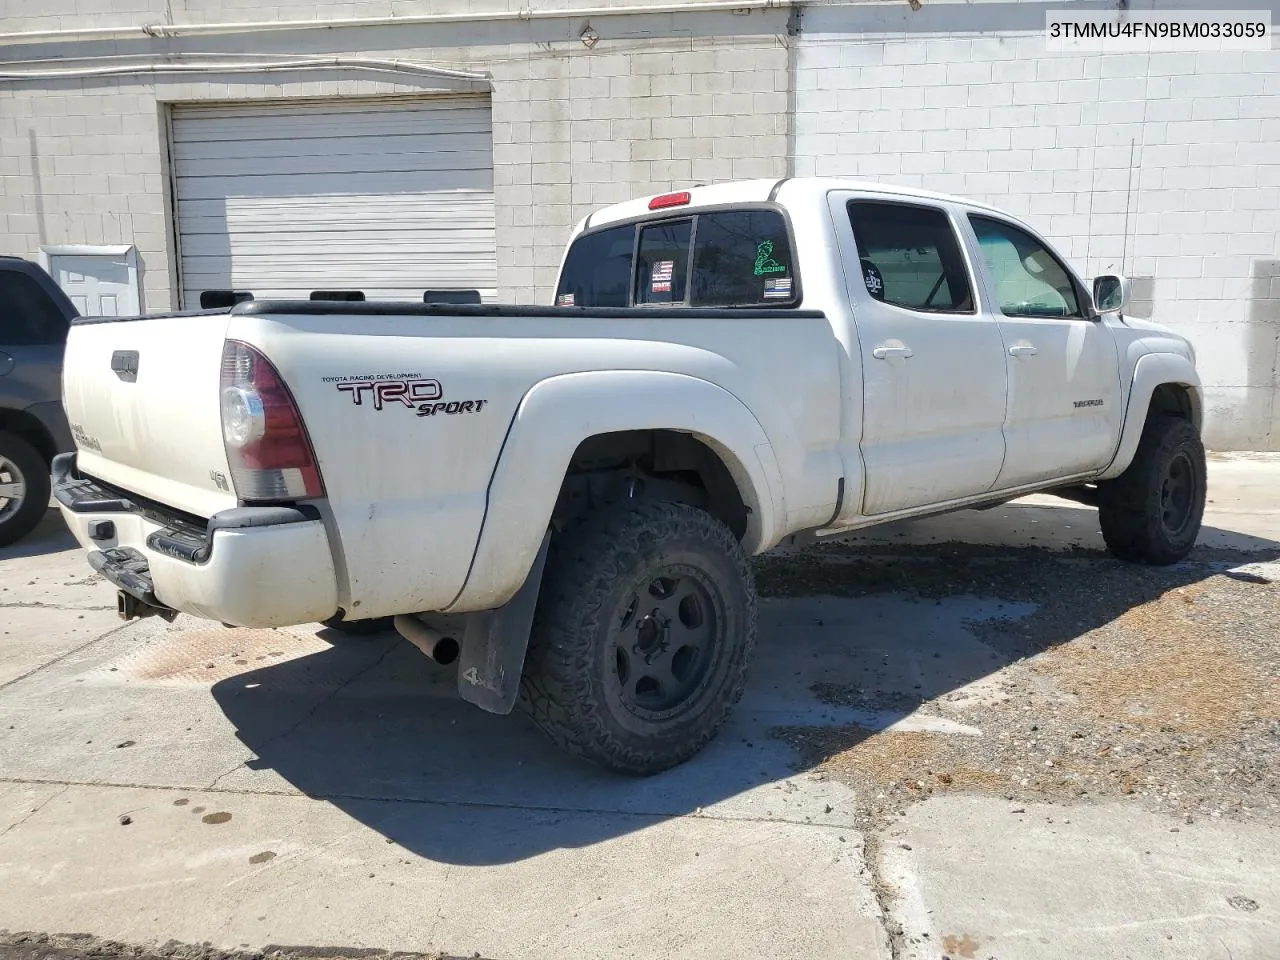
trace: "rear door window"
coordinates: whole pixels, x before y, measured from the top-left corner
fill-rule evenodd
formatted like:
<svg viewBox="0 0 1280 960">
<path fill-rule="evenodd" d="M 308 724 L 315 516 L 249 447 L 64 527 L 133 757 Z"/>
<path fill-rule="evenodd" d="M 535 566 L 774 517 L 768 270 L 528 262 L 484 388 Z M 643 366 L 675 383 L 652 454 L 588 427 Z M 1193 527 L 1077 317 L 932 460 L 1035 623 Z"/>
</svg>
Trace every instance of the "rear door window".
<svg viewBox="0 0 1280 960">
<path fill-rule="evenodd" d="M 971 286 L 957 237 L 945 212 L 940 209 L 893 202 L 873 201 L 851 201 L 847 207 L 857 247 L 862 278 L 868 292 L 874 299 L 910 310 L 933 313 L 973 313 L 975 309 Z"/>
<path fill-rule="evenodd" d="M 68 331 L 69 322 L 51 296 L 31 277 L 24 273 L 10 270 L 0 270 L 0 345 L 13 346 L 56 345 L 64 342 Z"/>
</svg>

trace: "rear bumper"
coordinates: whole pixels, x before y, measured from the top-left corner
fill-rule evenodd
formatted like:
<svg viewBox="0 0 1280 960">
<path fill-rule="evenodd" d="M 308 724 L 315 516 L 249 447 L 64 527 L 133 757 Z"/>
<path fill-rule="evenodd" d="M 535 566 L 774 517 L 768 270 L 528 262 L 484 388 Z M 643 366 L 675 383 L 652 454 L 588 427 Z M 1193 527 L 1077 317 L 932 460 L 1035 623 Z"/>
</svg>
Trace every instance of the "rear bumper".
<svg viewBox="0 0 1280 960">
<path fill-rule="evenodd" d="M 156 606 L 238 626 L 255 627 L 282 626 L 319 621 L 336 614 L 338 606 L 336 576 L 326 530 L 314 507 L 243 507 L 215 514 L 206 524 L 168 516 L 151 504 L 137 502 L 76 473 L 74 453 L 56 457 L 53 467 L 53 488 L 62 514 L 76 540 L 89 552 L 89 564 L 124 593 L 145 605 Z M 122 615 L 134 605 L 121 602 Z"/>
</svg>

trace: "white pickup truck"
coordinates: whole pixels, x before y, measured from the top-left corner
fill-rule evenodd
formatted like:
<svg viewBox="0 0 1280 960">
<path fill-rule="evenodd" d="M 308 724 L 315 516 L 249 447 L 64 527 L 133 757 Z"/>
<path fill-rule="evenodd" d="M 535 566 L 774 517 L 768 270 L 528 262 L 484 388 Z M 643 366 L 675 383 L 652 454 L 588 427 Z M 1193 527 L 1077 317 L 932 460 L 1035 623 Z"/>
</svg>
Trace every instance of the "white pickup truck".
<svg viewBox="0 0 1280 960">
<path fill-rule="evenodd" d="M 1098 277 L 1091 290 L 1033 229 L 996 209 L 943 195 L 849 181 L 790 179 L 719 184 L 619 204 L 594 213 L 576 227 L 564 256 L 553 307 L 261 301 L 192 314 L 74 321 L 66 352 L 63 394 L 77 449 L 54 464 L 56 500 L 92 566 L 117 586 L 121 616 L 189 615 L 251 628 L 317 622 L 352 631 L 388 623 L 441 663 L 457 658 L 460 695 L 494 713 L 521 706 L 538 726 L 569 751 L 623 772 L 653 773 L 688 759 L 713 738 L 740 695 L 756 632 L 756 599 L 748 559 L 795 535 L 829 535 L 908 517 L 995 504 L 1043 490 L 1097 505 L 1107 545 L 1122 559 L 1166 565 L 1185 556 L 1197 540 L 1206 494 L 1201 389 L 1190 343 L 1162 327 L 1123 316 L 1129 286 L 1121 276 Z"/>
</svg>

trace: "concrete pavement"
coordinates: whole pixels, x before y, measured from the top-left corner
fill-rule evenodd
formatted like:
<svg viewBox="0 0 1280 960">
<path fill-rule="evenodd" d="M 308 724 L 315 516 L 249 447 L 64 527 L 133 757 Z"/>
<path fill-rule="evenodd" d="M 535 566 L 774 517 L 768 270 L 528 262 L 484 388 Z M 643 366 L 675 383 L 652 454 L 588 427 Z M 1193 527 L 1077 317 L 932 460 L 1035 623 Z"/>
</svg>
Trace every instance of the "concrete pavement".
<svg viewBox="0 0 1280 960">
<path fill-rule="evenodd" d="M 644 781 L 615 777 L 565 758 L 516 717 L 492 717 L 457 700 L 452 676 L 394 637 L 346 638 L 317 627 L 248 632 L 190 620 L 119 623 L 111 589 L 93 577 L 53 515 L 35 538 L 0 553 L 0 929 L 80 932 L 143 945 L 174 939 L 228 948 L 274 944 L 443 952 L 496 958 L 607 957 L 987 958 L 1172 957 L 1271 960 L 1280 937 L 1274 824 L 1191 824 L 1108 805 L 1048 804 L 1014 815 L 1010 801 L 986 794 L 936 796 L 887 821 L 862 815 L 874 800 L 803 760 L 776 730 L 789 727 L 859 729 L 874 739 L 915 732 L 966 739 L 985 735 L 980 709 L 958 722 L 918 704 L 920 687 L 979 690 L 1004 668 L 1010 654 L 990 645 L 980 627 L 1030 616 L 1033 607 L 973 594 L 924 599 L 898 593 L 766 599 L 750 689 L 722 737 L 680 769 Z M 1280 547 L 1280 458 L 1229 458 L 1211 464 L 1213 499 L 1193 577 L 1228 568 L 1271 569 Z M 1092 549 L 1100 545 L 1093 512 L 1048 497 L 882 529 L 850 539 L 871 551 L 890 542 L 922 551 L 941 541 Z M 814 689 L 865 684 L 873 662 L 880 687 L 874 704 L 835 704 Z"/>
<path fill-rule="evenodd" d="M 1087 957 L 1093 960 L 1175 957 L 1268 960 L 1280 955 L 1280 870 L 1274 827 L 1206 822 L 1171 825 L 1167 819 L 1113 804 L 1095 807 L 996 803 L 969 797 L 953 797 L 918 805 L 890 833 L 884 844 L 883 875 L 898 891 L 895 913 L 904 930 L 901 960 L 936 960 L 940 952 L 955 958 Z"/>
</svg>

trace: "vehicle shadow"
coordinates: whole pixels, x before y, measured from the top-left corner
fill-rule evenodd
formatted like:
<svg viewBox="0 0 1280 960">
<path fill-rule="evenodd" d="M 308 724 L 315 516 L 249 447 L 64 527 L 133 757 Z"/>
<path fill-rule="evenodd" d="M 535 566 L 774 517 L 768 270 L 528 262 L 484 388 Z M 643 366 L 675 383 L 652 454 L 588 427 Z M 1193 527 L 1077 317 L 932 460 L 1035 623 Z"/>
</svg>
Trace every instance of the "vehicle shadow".
<svg viewBox="0 0 1280 960">
<path fill-rule="evenodd" d="M 1236 535 L 1231 549 L 1204 547 L 1183 563 L 1160 569 L 1126 565 L 1087 545 L 1058 550 L 1003 544 L 892 542 L 928 538 L 931 520 L 756 559 L 762 601 L 759 642 L 746 693 L 720 736 L 704 752 L 679 768 L 643 780 L 614 775 L 566 756 L 519 716 L 491 716 L 457 699 L 455 672 L 433 664 L 394 634 L 357 638 L 321 631 L 327 650 L 243 673 L 214 685 L 213 696 L 255 758 L 236 777 L 237 788 L 281 789 L 276 777 L 308 796 L 325 800 L 405 849 L 436 861 L 467 865 L 513 862 L 558 848 L 581 847 L 639 830 L 661 819 L 693 813 L 848 825 L 848 792 L 827 781 L 811 781 L 795 791 L 785 783 L 807 764 L 786 736 L 795 729 L 830 731 L 833 749 L 843 749 L 912 715 L 920 705 L 1114 620 L 1137 605 L 1245 562 L 1280 558 L 1280 542 Z M 1037 519 L 1037 529 L 1063 542 L 1089 511 L 1066 509 Z M 1205 528 L 1209 543 L 1223 531 Z"/>
<path fill-rule="evenodd" d="M 26 559 L 74 549 L 77 545 L 59 511 L 55 508 L 50 508 L 34 530 L 16 543 L 0 548 L 0 561 Z"/>
</svg>

